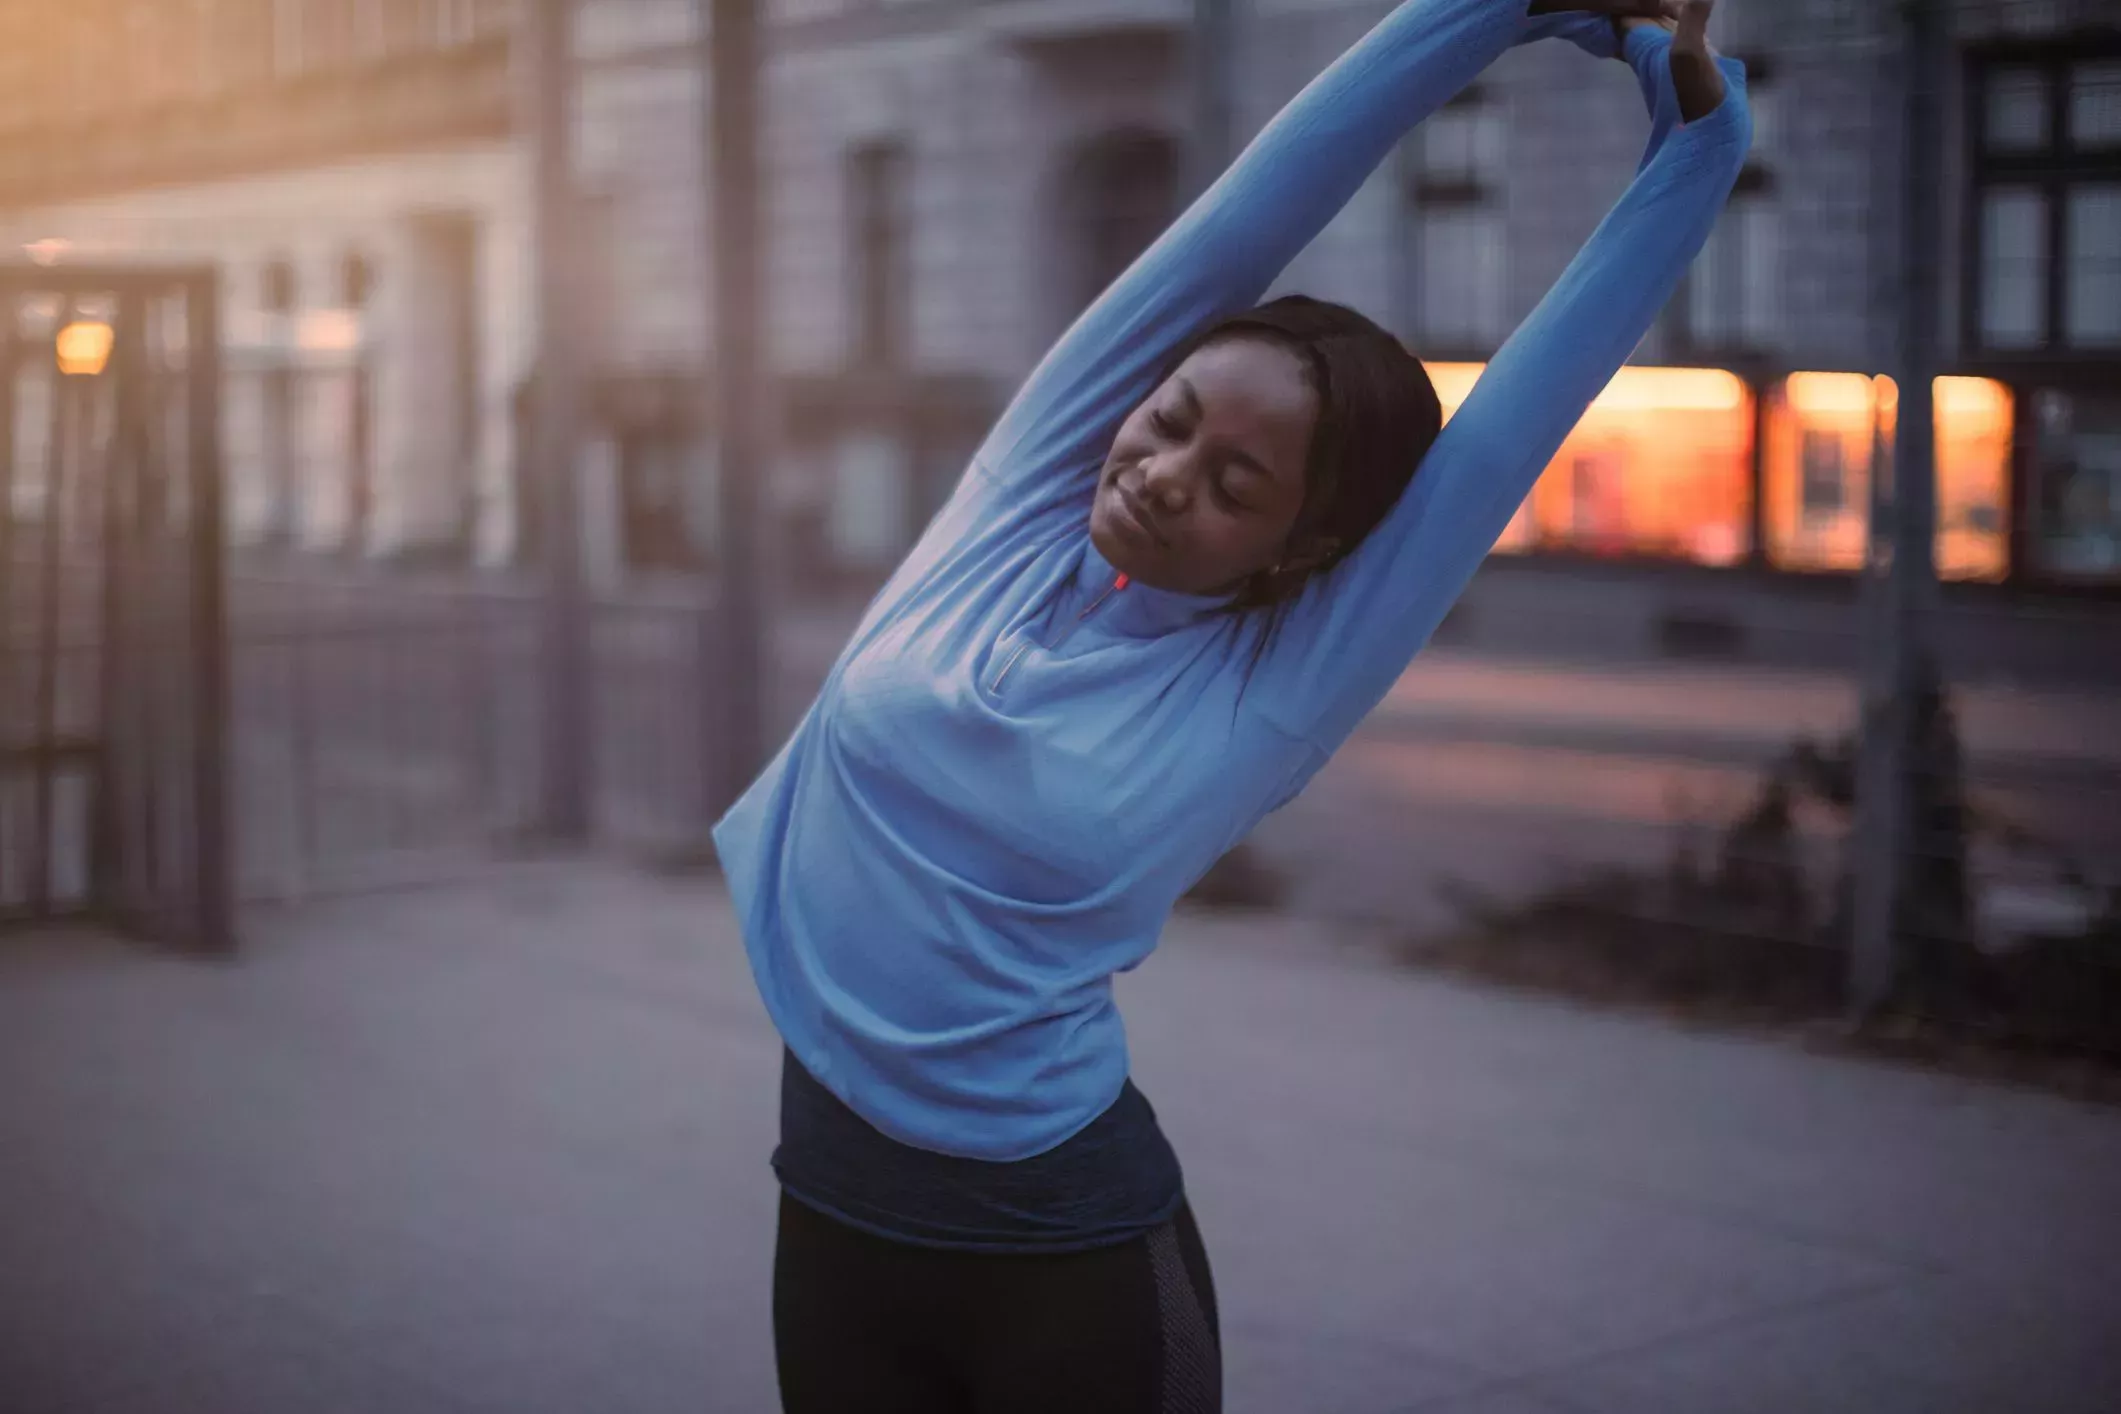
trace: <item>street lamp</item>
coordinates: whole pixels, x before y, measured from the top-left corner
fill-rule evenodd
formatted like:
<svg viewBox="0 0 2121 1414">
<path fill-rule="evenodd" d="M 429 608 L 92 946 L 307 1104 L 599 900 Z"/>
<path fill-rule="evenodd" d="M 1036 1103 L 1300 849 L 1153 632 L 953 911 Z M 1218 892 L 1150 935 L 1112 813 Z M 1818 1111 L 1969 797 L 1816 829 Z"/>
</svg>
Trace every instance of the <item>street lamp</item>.
<svg viewBox="0 0 2121 1414">
<path fill-rule="evenodd" d="M 58 370 L 62 375 L 92 377 L 101 374 L 107 365 L 114 343 L 114 332 L 109 323 L 98 320 L 78 320 L 61 327 L 55 338 L 55 351 Z"/>
</svg>

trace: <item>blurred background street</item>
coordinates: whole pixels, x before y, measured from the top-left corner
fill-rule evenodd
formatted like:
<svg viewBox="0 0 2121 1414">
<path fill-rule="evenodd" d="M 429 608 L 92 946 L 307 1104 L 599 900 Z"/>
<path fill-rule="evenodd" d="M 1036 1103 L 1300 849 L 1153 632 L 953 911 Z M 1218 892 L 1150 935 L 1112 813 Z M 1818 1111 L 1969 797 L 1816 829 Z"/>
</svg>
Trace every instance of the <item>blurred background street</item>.
<svg viewBox="0 0 2121 1414">
<path fill-rule="evenodd" d="M 716 885 L 709 827 L 801 717 L 861 614 L 1049 344 L 1298 89 L 1390 8 L 1380 0 L 0 0 L 0 1414 L 772 1409 L 767 1293 L 776 1054 Z M 1717 230 L 1631 361 L 1589 408 L 1426 651 L 1311 787 L 1212 872 L 1126 996 L 1140 1073 L 1185 1159 L 1224 1290 L 1232 1409 L 1360 1414 L 1834 1410 L 2105 1414 L 2121 1405 L 2116 1356 L 2121 1063 L 2121 18 L 2109 0 L 1720 0 L 1711 37 L 1747 65 L 1756 141 Z M 1406 140 L 1274 288 L 1351 303 L 1408 343 L 1453 411 L 1634 172 L 1647 124 L 1623 66 L 1543 43 L 1514 50 Z"/>
</svg>

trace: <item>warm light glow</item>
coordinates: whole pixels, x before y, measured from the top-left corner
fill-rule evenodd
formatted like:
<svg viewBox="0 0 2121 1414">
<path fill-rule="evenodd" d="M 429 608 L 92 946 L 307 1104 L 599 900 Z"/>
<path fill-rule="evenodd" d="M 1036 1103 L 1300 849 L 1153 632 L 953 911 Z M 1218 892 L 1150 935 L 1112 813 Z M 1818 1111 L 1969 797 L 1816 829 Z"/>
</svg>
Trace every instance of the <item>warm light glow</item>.
<svg viewBox="0 0 2121 1414">
<path fill-rule="evenodd" d="M 1714 564 L 1736 563 L 1748 553 L 1750 540 L 1749 477 L 1753 417 L 1751 392 L 1743 380 L 1725 369 L 1630 367 L 1622 368 L 1593 402 L 1495 548 L 1506 551 L 1545 549 L 1608 555 L 1654 555 Z M 1429 364 L 1429 372 L 1447 417 L 1457 412 L 1485 369 L 1480 363 Z"/>
<path fill-rule="evenodd" d="M 1871 415 L 1878 384 L 1890 385 L 1891 379 L 1873 379 L 1863 374 L 1843 373 L 1800 372 L 1790 375 L 1786 382 L 1784 396 L 1788 406 L 1801 415 L 1826 416 L 1859 416 L 1867 419 Z"/>
<path fill-rule="evenodd" d="M 1666 556 L 1713 564 L 1736 563 L 1750 554 L 1753 393 L 1741 377 L 1725 369 L 1630 367 L 1622 368 L 1591 406 L 1496 545 L 1502 551 L 1553 549 L 1582 553 Z M 1878 442 L 1892 438 L 1899 394 L 1891 378 L 1841 372 L 1794 372 L 1771 392 L 1761 462 L 1762 517 L 1769 561 L 1784 568 L 1845 571 L 1860 567 L 1865 552 L 1872 466 Z M 1952 377 L 1936 380 L 1938 568 L 1947 579 L 2000 579 L 2007 569 L 2008 493 L 2014 413 L 2011 390 L 1990 379 Z M 1447 418 L 1456 413 L 1486 369 L 1476 362 L 1427 365 Z"/>
<path fill-rule="evenodd" d="M 58 368 L 62 374 L 73 376 L 92 376 L 101 373 L 106 365 L 113 346 L 114 334 L 109 324 L 98 321 L 76 321 L 65 326 L 57 333 L 55 346 Z"/>
<path fill-rule="evenodd" d="M 1936 380 L 1934 396 L 1942 415 L 1950 419 L 1963 419 L 1987 422 L 2010 419 L 2013 401 L 2009 387 L 1990 379 L 1969 377 L 1943 377 Z"/>
<path fill-rule="evenodd" d="M 1446 418 L 1454 414 L 1466 398 L 1484 370 L 1485 365 L 1477 363 L 1430 363 L 1425 366 L 1437 394 Z"/>
<path fill-rule="evenodd" d="M 2014 425 L 2014 404 L 2009 388 L 1990 379 L 1953 377 L 1936 379 L 1937 565 L 1939 574 L 1950 579 L 2001 580 L 2008 565 L 2008 493 Z"/>
<path fill-rule="evenodd" d="M 1733 412 L 1748 406 L 1749 393 L 1745 382 L 1735 374 L 1721 369 L 1628 367 L 1623 367 L 1593 403 L 1592 412 L 1682 412 L 1686 411 Z"/>
<path fill-rule="evenodd" d="M 1891 377 L 1828 373 L 1791 374 L 1770 409 L 1763 461 L 1763 497 L 1770 561 L 1785 568 L 1846 571 L 1860 568 L 1865 553 L 1874 452 L 1881 438 L 1889 443 L 1897 428 L 1898 389 Z M 1949 376 L 1935 381 L 1937 524 L 1936 559 L 1939 575 L 1952 579 L 2001 579 L 2007 567 L 2007 497 L 2014 406 L 2009 388 L 1992 380 Z"/>
<path fill-rule="evenodd" d="M 358 349 L 362 341 L 361 317 L 359 311 L 350 309 L 320 309 L 307 312 L 300 317 L 295 334 L 296 347 L 304 352 L 321 353 L 345 353 Z"/>
<path fill-rule="evenodd" d="M 1748 387 L 1737 375 L 1722 369 L 1647 367 L 1622 367 L 1592 404 L 1593 411 L 1731 411 L 1748 405 Z M 1447 418 L 1461 406 L 1487 366 L 1476 363 L 1434 363 L 1425 365 Z"/>
</svg>

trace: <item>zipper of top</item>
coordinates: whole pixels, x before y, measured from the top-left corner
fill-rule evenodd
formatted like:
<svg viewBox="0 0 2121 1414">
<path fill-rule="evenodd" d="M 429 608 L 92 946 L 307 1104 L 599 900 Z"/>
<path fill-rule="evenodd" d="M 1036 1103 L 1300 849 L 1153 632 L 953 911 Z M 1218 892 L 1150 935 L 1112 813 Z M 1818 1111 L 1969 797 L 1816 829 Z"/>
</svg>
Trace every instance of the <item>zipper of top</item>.
<svg viewBox="0 0 2121 1414">
<path fill-rule="evenodd" d="M 1024 639 L 1007 659 L 991 685 L 990 691 L 999 694 L 1005 681 L 1017 664 L 1033 644 L 1028 633 Z M 1079 623 L 1086 619 L 1115 593 L 1125 589 L 1129 582 L 1129 577 L 1122 573 L 1076 616 L 1074 622 Z"/>
</svg>

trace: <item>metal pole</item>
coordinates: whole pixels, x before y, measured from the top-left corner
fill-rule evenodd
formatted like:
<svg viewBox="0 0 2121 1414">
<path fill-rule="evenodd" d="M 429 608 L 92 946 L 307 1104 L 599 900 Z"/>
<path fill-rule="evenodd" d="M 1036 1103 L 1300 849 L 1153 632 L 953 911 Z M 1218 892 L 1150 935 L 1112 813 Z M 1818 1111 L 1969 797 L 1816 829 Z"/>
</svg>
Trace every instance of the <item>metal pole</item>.
<svg viewBox="0 0 2121 1414">
<path fill-rule="evenodd" d="M 15 520 L 14 469 L 16 444 L 16 397 L 19 371 L 18 332 L 18 293 L 0 273 L 0 735 L 5 733 L 10 723 L 14 698 L 11 668 L 19 652 L 15 640 L 13 585 L 15 572 L 14 532 Z M 9 810 L 0 807 L 0 900 L 6 897 L 5 877 L 11 866 Z M 6 776 L 0 773 L 0 787 L 6 786 Z"/>
<path fill-rule="evenodd" d="M 532 0 L 525 8 L 524 107 L 530 136 L 538 339 L 533 389 L 532 448 L 539 498 L 537 520 L 544 559 L 541 826 L 557 842 L 583 843 L 590 833 L 593 772 L 590 694 L 590 613 L 583 566 L 579 485 L 580 397 L 575 328 L 575 196 L 572 178 L 572 0 Z"/>
<path fill-rule="evenodd" d="M 1191 189 L 1197 196 L 1217 180 L 1233 155 L 1232 70 L 1234 62 L 1234 0 L 1193 0 L 1192 73 L 1192 118 Z"/>
<path fill-rule="evenodd" d="M 194 636 L 193 803 L 198 897 L 196 911 L 200 946 L 211 952 L 229 952 L 237 945 L 235 910 L 236 875 L 239 863 L 230 798 L 230 636 L 226 595 L 225 510 L 220 414 L 223 391 L 219 317 L 220 279 L 210 274 L 193 278 L 185 285 L 187 410 L 192 546 L 191 625 Z"/>
<path fill-rule="evenodd" d="M 62 373 L 52 376 L 40 513 L 42 517 L 34 680 L 31 701 L 35 777 L 33 786 L 30 906 L 33 916 L 47 917 L 52 901 L 54 841 L 54 777 L 58 768 L 56 720 L 59 667 L 60 600 L 64 582 L 62 574 L 64 505 L 71 492 L 71 474 L 78 459 L 75 438 L 87 432 L 87 421 L 79 415 L 79 377 Z M 57 321 L 62 329 L 75 315 L 71 298 Z"/>
<path fill-rule="evenodd" d="M 1905 228 L 1906 296 L 1903 311 L 1896 492 L 1900 507 L 1893 569 L 1902 587 L 1902 610 L 1908 617 L 1905 640 L 1912 649 L 1925 649 L 1926 617 L 1936 602 L 1934 546 L 1936 528 L 1934 383 L 1941 370 L 1942 237 L 1945 138 L 1942 107 L 1947 52 L 1940 0 L 1912 0 L 1908 7 L 1907 223 Z M 1903 676 L 1910 682 L 1922 669 L 1914 653 L 1903 654 Z"/>
<path fill-rule="evenodd" d="M 761 296 L 758 83 L 761 64 L 757 0 L 700 0 L 706 28 L 702 37 L 707 211 L 712 270 L 706 359 L 712 371 L 719 517 L 715 611 L 703 616 L 703 661 L 716 665 L 708 693 L 720 702 L 719 713 L 702 702 L 703 754 L 710 816 L 718 815 L 746 787 L 761 762 L 764 650 L 762 625 L 760 492 L 767 438 Z"/>
<path fill-rule="evenodd" d="M 1897 365 L 1898 407 L 1890 481 L 1874 472 L 1872 577 L 1875 605 L 1865 709 L 1859 863 L 1850 976 L 1850 1005 L 1859 1019 L 1887 1000 L 1897 974 L 1900 907 L 1915 853 L 1922 848 L 1912 811 L 1911 770 L 1919 766 L 1916 707 L 1931 660 L 1927 648 L 1928 620 L 1936 596 L 1934 383 L 1940 368 L 1941 231 L 1944 148 L 1942 93 L 1947 52 L 1943 13 L 1935 0 L 1907 0 L 1903 8 L 1903 189 Z"/>
<path fill-rule="evenodd" d="M 120 297 L 113 326 L 114 342 L 106 376 L 114 382 L 112 439 L 100 466 L 100 533 L 96 544 L 101 598 L 97 650 L 94 744 L 98 757 L 92 789 L 90 843 L 90 893 L 98 912 L 123 917 L 134 905 L 124 889 L 122 798 L 130 791 L 135 764 L 125 753 L 129 731 L 126 719 L 135 707 L 125 679 L 131 652 L 130 612 L 152 580 L 139 572 L 138 555 L 128 540 L 127 489 L 143 480 L 149 404 L 145 327 L 150 314 L 147 302 L 136 289 Z"/>
</svg>

